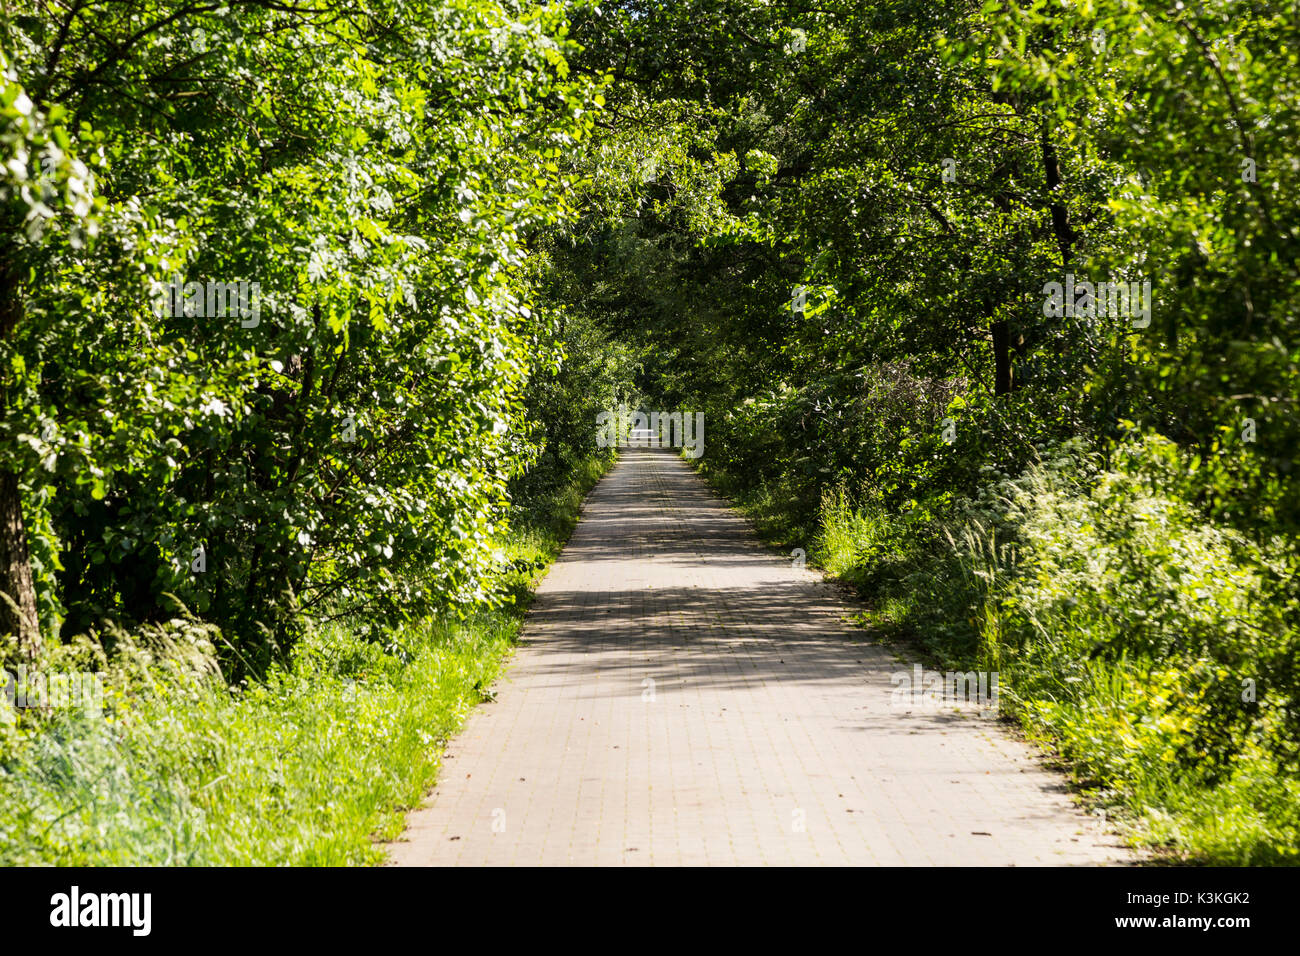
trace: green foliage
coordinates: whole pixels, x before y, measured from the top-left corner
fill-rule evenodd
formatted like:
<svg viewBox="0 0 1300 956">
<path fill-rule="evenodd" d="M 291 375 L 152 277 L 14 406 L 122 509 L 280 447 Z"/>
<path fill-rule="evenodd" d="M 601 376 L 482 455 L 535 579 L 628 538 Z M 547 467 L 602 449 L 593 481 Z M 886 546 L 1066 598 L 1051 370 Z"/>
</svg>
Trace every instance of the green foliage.
<svg viewBox="0 0 1300 956">
<path fill-rule="evenodd" d="M 98 237 L 89 245 L 75 229 L 46 229 L 30 240 L 13 210 L 2 232 L 25 268 L 3 292 L 23 318 L 0 336 L 0 366 L 9 373 L 0 418 L 4 466 L 20 474 L 47 632 L 77 633 L 106 620 L 131 625 L 168 617 L 174 595 L 229 636 L 228 665 L 259 673 L 312 621 L 362 614 L 375 627 L 445 607 L 491 603 L 492 540 L 506 526 L 508 482 L 528 463 L 526 382 L 544 371 L 545 331 L 532 311 L 527 241 L 568 217 L 571 181 L 555 163 L 589 131 L 593 84 L 568 78 L 564 16 L 558 8 L 479 0 L 451 3 L 398 0 L 288 7 L 251 0 L 216 9 L 163 0 L 47 7 L 6 24 L 15 68 L 38 105 L 50 103 L 47 135 L 17 124 L 22 90 L 6 87 L 14 169 L 48 155 L 59 161 L 39 204 L 21 175 L 14 181 L 40 222 L 53 215 L 52 190 L 78 215 L 89 208 L 80 156 L 94 158 Z M 175 280 L 257 283 L 257 314 L 158 314 L 158 297 Z"/>
<path fill-rule="evenodd" d="M 391 826 L 431 781 L 439 747 L 493 676 L 532 585 L 569 533 L 583 496 L 611 459 L 595 456 L 594 412 L 628 392 L 635 354 L 578 316 L 533 303 L 548 281 L 546 250 L 573 220 L 582 174 L 568 160 L 591 130 L 601 83 L 572 74 L 564 9 L 512 0 L 370 0 L 292 5 L 249 0 L 211 7 L 173 0 L 38 5 L 31 13 L 3 14 L 0 115 L 0 471 L 15 476 L 20 500 L 0 500 L 0 518 L 23 529 L 46 649 L 41 667 L 90 669 L 108 685 L 108 721 L 26 711 L 4 734 L 0 822 L 9 863 L 341 863 L 373 860 L 372 833 Z M 243 283 L 253 294 L 236 302 L 210 285 Z"/>
<path fill-rule="evenodd" d="M 525 590 L 577 505 L 572 486 L 599 473 L 594 416 L 619 403 L 704 412 L 709 436 L 701 470 L 756 511 L 765 529 L 864 589 L 878 618 L 910 633 L 931 655 L 1006 669 L 1010 707 L 1154 840 L 1218 861 L 1287 861 L 1296 847 L 1300 595 L 1296 591 L 1299 251 L 1300 24 L 1280 3 L 1028 0 L 940 6 L 897 0 L 756 3 L 728 0 L 544 6 L 511 0 L 328 0 L 306 7 L 247 0 L 212 9 L 169 0 L 50 5 L 4 20 L 0 113 L 0 474 L 16 476 L 21 502 L 0 501 L 0 519 L 22 518 L 43 632 L 148 634 L 184 606 L 223 636 L 214 651 L 228 672 L 295 674 L 293 642 L 342 617 L 339 645 L 445 611 L 480 609 Z M 261 321 L 155 312 L 157 294 L 174 278 L 261 283 Z M 1151 282 L 1150 324 L 1133 315 L 1051 315 L 1045 292 L 1065 278 Z"/>
<path fill-rule="evenodd" d="M 1299 435 L 1295 406 L 1300 366 L 1292 332 L 1300 298 L 1300 205 L 1294 185 L 1300 170 L 1300 22 L 1286 4 L 1242 4 L 1220 0 L 1176 7 L 1136 0 L 1117 0 L 1075 6 L 1044 2 L 985 5 L 983 40 L 960 46 L 961 57 L 980 51 L 1001 87 L 1043 89 L 1045 113 L 1063 148 L 1104 175 L 1106 194 L 1100 222 L 1084 230 L 1079 272 L 1143 274 L 1151 279 L 1156 296 L 1151 327 L 1100 350 L 1090 364 L 1097 374 L 1092 399 L 1104 412 L 1138 421 L 1197 449 L 1203 461 L 1223 473 L 1221 482 L 1200 502 L 1210 514 L 1248 528 L 1297 527 L 1296 495 L 1286 494 Z M 1248 449 L 1241 437 L 1248 417 L 1260 438 Z"/>
</svg>

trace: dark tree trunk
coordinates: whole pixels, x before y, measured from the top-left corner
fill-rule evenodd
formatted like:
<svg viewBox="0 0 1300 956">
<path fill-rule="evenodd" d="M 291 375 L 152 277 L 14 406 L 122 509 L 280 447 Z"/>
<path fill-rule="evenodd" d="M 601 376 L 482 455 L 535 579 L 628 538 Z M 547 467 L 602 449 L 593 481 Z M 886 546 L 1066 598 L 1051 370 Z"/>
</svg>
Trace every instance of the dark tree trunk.
<svg viewBox="0 0 1300 956">
<path fill-rule="evenodd" d="M 31 569 L 26 531 L 23 516 L 18 474 L 9 468 L 0 467 L 0 636 L 17 636 L 19 655 L 34 661 L 41 653 L 35 590 Z M 0 340 L 9 339 L 14 333 L 23 314 L 10 256 L 4 256 L 4 264 L 0 268 Z M 9 395 L 7 373 L 0 371 L 0 416 L 7 410 Z"/>
<path fill-rule="evenodd" d="M 995 368 L 994 391 L 996 395 L 1009 394 L 1013 388 L 1011 347 L 1010 336 L 1006 321 L 999 319 L 992 324 L 991 331 Z"/>
<path fill-rule="evenodd" d="M 36 597 L 21 506 L 21 497 L 17 475 L 11 471 L 0 469 L 0 592 L 0 634 L 17 636 L 20 655 L 34 661 L 41 653 L 41 643 L 37 620 Z"/>
<path fill-rule="evenodd" d="M 1016 386 L 1013 370 L 1013 365 L 1023 344 L 1023 336 L 1013 335 L 1007 320 L 1003 317 L 993 320 L 990 329 L 994 360 L 994 395 L 1008 395 Z M 995 205 L 1003 215 L 1009 216 L 1011 211 L 1011 200 L 1004 192 L 999 192 L 993 196 Z M 985 303 L 986 314 L 993 315 L 998 312 L 999 303 L 994 297 L 987 297 Z M 1010 242 L 1014 240 L 1007 239 L 1003 241 Z"/>
<path fill-rule="evenodd" d="M 1071 266 L 1072 252 L 1075 235 L 1069 221 L 1068 209 L 1065 203 L 1062 187 L 1062 177 L 1056 148 L 1050 137 L 1047 122 L 1043 122 L 1041 137 L 1041 152 L 1049 198 L 1049 210 L 1052 227 L 1062 259 L 1062 268 L 1068 272 Z"/>
</svg>

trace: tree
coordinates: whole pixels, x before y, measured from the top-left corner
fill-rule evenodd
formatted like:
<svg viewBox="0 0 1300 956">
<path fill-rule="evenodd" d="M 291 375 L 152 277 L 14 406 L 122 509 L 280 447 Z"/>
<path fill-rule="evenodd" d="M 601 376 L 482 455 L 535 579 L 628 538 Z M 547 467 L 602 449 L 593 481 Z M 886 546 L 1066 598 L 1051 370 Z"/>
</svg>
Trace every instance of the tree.
<svg viewBox="0 0 1300 956">
<path fill-rule="evenodd" d="M 59 105 L 76 131 L 71 148 L 97 154 L 101 231 L 93 246 L 47 238 L 39 265 L 17 292 L 23 311 L 3 358 L 20 366 L 0 427 L 23 442 L 13 462 L 29 527 L 41 526 L 62 566 L 42 565 L 35 591 L 55 595 L 45 624 L 83 629 L 104 618 L 130 623 L 169 614 L 171 595 L 224 627 L 235 667 L 259 670 L 310 620 L 363 612 L 376 623 L 446 604 L 486 599 L 493 531 L 502 523 L 533 333 L 524 266 L 528 233 L 567 215 L 556 159 L 585 135 L 589 90 L 567 79 L 561 11 L 487 0 L 453 4 L 398 0 L 290 5 L 252 0 L 224 5 L 143 1 L 54 5 L 9 24 L 18 67 L 39 104 Z M 248 298 L 222 309 L 223 287 L 247 283 Z"/>
</svg>

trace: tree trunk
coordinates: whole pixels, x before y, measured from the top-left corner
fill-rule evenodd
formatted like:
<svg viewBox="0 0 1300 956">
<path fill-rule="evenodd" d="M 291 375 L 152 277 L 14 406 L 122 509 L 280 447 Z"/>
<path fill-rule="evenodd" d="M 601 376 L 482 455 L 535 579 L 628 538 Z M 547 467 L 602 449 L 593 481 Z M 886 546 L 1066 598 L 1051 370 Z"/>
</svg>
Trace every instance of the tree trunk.
<svg viewBox="0 0 1300 956">
<path fill-rule="evenodd" d="M 17 636 L 19 655 L 33 661 L 41 654 L 41 644 L 36 606 L 36 598 L 23 516 L 18 474 L 9 468 L 0 465 L 0 637 Z M 23 312 L 11 250 L 6 248 L 0 259 L 0 339 L 8 339 L 14 334 Z M 9 396 L 8 370 L 0 370 L 0 417 L 7 413 Z"/>
<path fill-rule="evenodd" d="M 1005 317 L 993 320 L 990 328 L 994 360 L 994 395 L 1008 395 L 1016 386 L 1013 369 L 1013 363 L 1018 356 L 1020 348 L 1023 344 L 1023 336 L 1014 336 Z M 993 198 L 995 206 L 1005 217 L 1011 214 L 1011 201 L 1005 192 L 997 192 Z M 986 314 L 993 315 L 997 313 L 999 305 L 995 298 L 986 296 L 985 303 Z M 1013 242 L 1013 238 L 1005 236 L 1000 241 L 1009 244 Z"/>
<path fill-rule="evenodd" d="M 994 395 L 1007 395 L 1013 390 L 1012 364 L 1010 334 L 1005 320 L 999 319 L 992 324 L 991 331 L 995 369 Z"/>
<path fill-rule="evenodd" d="M 1049 135 L 1048 123 L 1044 119 L 1041 130 L 1041 154 L 1049 200 L 1049 210 L 1052 227 L 1061 255 L 1063 270 L 1067 271 L 1071 268 L 1073 246 L 1075 234 L 1070 224 L 1068 212 L 1062 188 L 1062 176 L 1055 146 Z"/>
<path fill-rule="evenodd" d="M 33 661 L 42 653 L 36 605 L 36 597 L 21 506 L 21 497 L 17 475 L 11 471 L 0 469 L 0 592 L 0 635 L 17 635 L 19 654 Z"/>
</svg>

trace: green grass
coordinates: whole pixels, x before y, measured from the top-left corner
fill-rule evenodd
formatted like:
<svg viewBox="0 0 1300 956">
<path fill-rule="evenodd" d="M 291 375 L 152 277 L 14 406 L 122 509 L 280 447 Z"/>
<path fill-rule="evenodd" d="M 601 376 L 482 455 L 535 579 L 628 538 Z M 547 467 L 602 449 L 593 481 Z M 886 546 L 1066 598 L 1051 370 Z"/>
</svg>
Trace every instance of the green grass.
<svg viewBox="0 0 1300 956">
<path fill-rule="evenodd" d="M 363 639 L 342 623 L 315 631 L 295 649 L 291 662 L 257 684 L 231 689 L 213 672 L 210 643 L 183 622 L 142 635 L 135 654 L 120 654 L 106 669 L 106 717 L 22 714 L 17 724 L 0 728 L 0 865 L 371 865 L 383 859 L 382 841 L 400 834 L 405 810 L 417 805 L 436 779 L 443 747 L 499 673 L 521 623 L 527 599 L 462 620 L 451 618 L 416 622 L 387 634 L 382 644 Z M 503 547 L 513 561 L 506 573 L 514 594 L 526 596 L 572 532 L 585 494 L 608 466 L 607 460 L 584 463 L 537 521 L 524 521 Z M 63 658 L 72 665 L 78 652 L 70 648 Z"/>
<path fill-rule="evenodd" d="M 400 808 L 414 805 L 436 775 L 442 742 L 458 727 L 497 672 L 517 626 L 515 617 L 497 612 L 464 623 L 421 623 L 396 634 L 387 649 L 360 639 L 342 626 L 316 632 L 301 646 L 290 666 L 240 693 L 232 693 L 217 679 L 165 682 L 111 708 L 108 718 L 42 722 L 7 761 L 0 787 L 0 861 L 7 865 L 56 864 L 81 865 L 335 865 L 374 862 L 381 854 L 372 837 L 392 837 L 400 827 Z"/>
</svg>

